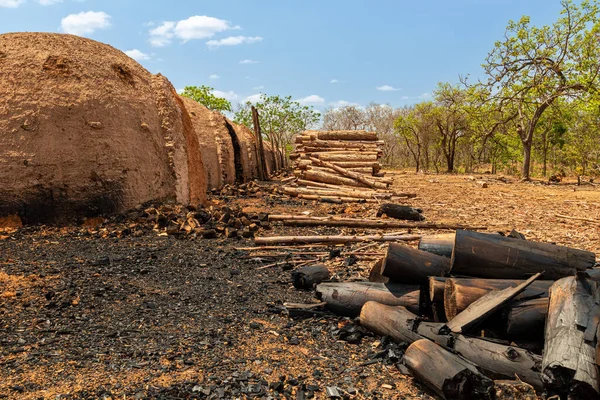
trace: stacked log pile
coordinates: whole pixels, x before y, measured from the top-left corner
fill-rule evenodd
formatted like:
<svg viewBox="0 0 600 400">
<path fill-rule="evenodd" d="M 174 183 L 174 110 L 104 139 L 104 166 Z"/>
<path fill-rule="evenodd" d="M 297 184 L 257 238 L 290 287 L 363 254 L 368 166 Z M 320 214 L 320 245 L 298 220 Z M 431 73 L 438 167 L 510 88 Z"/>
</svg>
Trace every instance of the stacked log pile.
<svg viewBox="0 0 600 400">
<path fill-rule="evenodd" d="M 418 249 L 399 243 L 390 243 L 383 259 L 374 265 L 369 282 L 323 282 L 316 286 L 317 297 L 332 311 L 345 316 L 360 317 L 360 323 L 372 331 L 408 345 L 403 363 L 411 373 L 445 399 L 494 398 L 495 393 L 520 390 L 528 384 L 539 394 L 572 399 L 599 399 L 600 331 L 600 268 L 596 268 L 596 255 L 590 252 L 552 244 L 525 240 L 514 231 L 509 238 L 502 235 L 459 230 L 454 233 L 422 238 Z"/>
<path fill-rule="evenodd" d="M 296 150 L 290 157 L 294 162 L 294 174 L 299 179 L 288 187 L 284 188 L 285 194 L 311 200 L 322 200 L 335 199 L 345 202 L 359 201 L 364 202 L 375 201 L 376 196 L 393 194 L 389 190 L 393 180 L 384 177 L 379 160 L 383 153 L 383 142 L 378 140 L 376 132 L 358 131 L 306 131 L 296 138 Z"/>
</svg>

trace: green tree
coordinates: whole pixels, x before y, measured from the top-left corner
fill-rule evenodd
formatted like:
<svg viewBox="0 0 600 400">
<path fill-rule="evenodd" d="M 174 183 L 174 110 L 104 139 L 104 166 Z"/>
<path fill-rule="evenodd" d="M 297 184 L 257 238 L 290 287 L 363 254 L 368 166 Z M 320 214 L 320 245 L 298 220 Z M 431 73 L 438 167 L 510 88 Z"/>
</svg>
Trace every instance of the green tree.
<svg viewBox="0 0 600 400">
<path fill-rule="evenodd" d="M 320 114 L 314 110 L 312 106 L 304 106 L 297 102 L 292 100 L 291 96 L 268 96 L 262 93 L 260 99 L 254 106 L 258 111 L 261 130 L 266 139 L 272 143 L 279 153 L 283 165 L 285 165 L 286 155 L 291 149 L 294 136 L 312 126 L 318 122 L 320 118 Z M 251 112 L 252 103 L 249 101 L 239 107 L 234 116 L 234 121 L 245 125 L 253 129 L 252 110 Z"/>
<path fill-rule="evenodd" d="M 516 130 L 521 141 L 523 150 L 522 178 L 528 180 L 530 176 L 531 152 L 535 130 L 544 112 L 559 98 L 576 99 L 595 89 L 600 71 L 600 55 L 598 7 L 596 0 L 584 0 L 578 5 L 571 0 L 563 0 L 561 15 L 557 21 L 550 26 L 535 27 L 531 25 L 529 17 L 523 16 L 518 22 L 510 21 L 503 40 L 496 42 L 494 49 L 490 52 L 483 67 L 488 77 L 486 85 L 494 100 L 517 114 L 516 121 Z"/>
<path fill-rule="evenodd" d="M 219 111 L 221 112 L 226 111 L 232 111 L 231 103 L 227 100 L 223 98 L 218 97 L 213 94 L 214 88 L 203 85 L 199 87 L 197 86 L 186 86 L 183 93 L 181 95 L 189 98 L 203 105 L 209 109 Z"/>
<path fill-rule="evenodd" d="M 432 118 L 434 106 L 432 102 L 423 102 L 410 107 L 403 108 L 395 121 L 394 126 L 396 132 L 401 139 L 403 139 L 412 156 L 415 163 L 416 172 L 420 172 L 423 153 L 427 149 L 428 139 L 435 127 L 435 120 Z"/>
</svg>

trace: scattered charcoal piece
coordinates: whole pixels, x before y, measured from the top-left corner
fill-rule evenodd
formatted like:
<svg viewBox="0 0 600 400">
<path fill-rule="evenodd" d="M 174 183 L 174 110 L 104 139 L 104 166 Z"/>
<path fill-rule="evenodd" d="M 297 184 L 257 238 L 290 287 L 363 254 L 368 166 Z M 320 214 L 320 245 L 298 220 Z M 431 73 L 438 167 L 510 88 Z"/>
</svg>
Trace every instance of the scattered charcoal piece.
<svg viewBox="0 0 600 400">
<path fill-rule="evenodd" d="M 323 264 L 318 264 L 311 266 L 303 267 L 297 270 L 292 273 L 292 277 L 294 286 L 298 289 L 312 289 L 316 285 L 330 278 L 330 274 L 328 268 Z"/>
<path fill-rule="evenodd" d="M 380 217 L 384 214 L 391 218 L 403 220 L 422 221 L 426 219 L 422 214 L 422 210 L 418 209 L 408 206 L 386 203 L 387 204 L 382 204 L 377 212 L 377 217 Z"/>
</svg>

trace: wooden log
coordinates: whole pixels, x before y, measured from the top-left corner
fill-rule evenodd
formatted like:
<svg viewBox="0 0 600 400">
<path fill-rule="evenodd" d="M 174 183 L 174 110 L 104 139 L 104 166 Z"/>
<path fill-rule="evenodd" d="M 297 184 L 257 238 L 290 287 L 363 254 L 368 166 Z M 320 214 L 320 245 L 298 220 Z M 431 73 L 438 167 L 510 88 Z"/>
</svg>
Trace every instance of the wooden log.
<svg viewBox="0 0 600 400">
<path fill-rule="evenodd" d="M 324 141 L 329 140 L 352 141 L 378 141 L 377 132 L 370 132 L 362 130 L 340 130 L 336 131 L 308 131 L 308 135 L 315 134 L 317 139 Z"/>
<path fill-rule="evenodd" d="M 368 167 L 366 168 L 348 168 L 347 170 L 351 172 L 358 173 L 369 176 L 373 176 L 374 170 L 373 172 L 373 168 L 368 168 Z"/>
<path fill-rule="evenodd" d="M 339 204 L 346 203 L 375 203 L 378 201 L 371 199 L 365 199 L 349 197 L 337 196 L 325 196 L 305 194 L 298 194 L 296 197 L 307 200 L 314 200 L 327 203 Z"/>
<path fill-rule="evenodd" d="M 323 264 L 318 264 L 316 265 L 308 266 L 300 268 L 292 273 L 292 277 L 294 286 L 298 289 L 312 289 L 316 285 L 330 278 L 330 274 L 328 268 Z"/>
<path fill-rule="evenodd" d="M 289 195 L 296 196 L 300 194 L 308 194 L 324 196 L 351 197 L 361 199 L 372 199 L 374 198 L 373 194 L 356 191 L 349 191 L 322 189 L 292 188 L 294 187 L 281 187 L 280 190 L 282 192 Z M 391 197 L 391 195 L 383 195 L 379 198 Z"/>
<path fill-rule="evenodd" d="M 474 327 L 494 312 L 512 300 L 521 293 L 537 279 L 541 276 L 541 273 L 537 273 L 526 281 L 514 287 L 510 287 L 505 289 L 490 292 L 483 296 L 468 307 L 447 323 L 444 329 L 456 333 L 463 333 Z"/>
<path fill-rule="evenodd" d="M 418 248 L 421 250 L 431 252 L 431 253 L 450 258 L 451 257 L 455 239 L 455 233 L 444 233 L 446 234 L 441 234 L 424 236 L 419 243 Z"/>
<path fill-rule="evenodd" d="M 255 237 L 255 245 L 291 244 L 325 243 L 336 244 L 342 244 L 362 242 L 383 242 L 406 241 L 412 241 L 420 239 L 421 235 L 413 235 L 407 234 L 405 235 L 378 235 L 356 236 L 284 236 L 262 237 Z"/>
<path fill-rule="evenodd" d="M 328 162 L 375 162 L 379 159 L 377 154 L 365 154 L 361 153 L 347 154 L 323 153 L 318 155 L 318 159 Z M 316 156 L 312 158 L 317 158 Z"/>
<path fill-rule="evenodd" d="M 446 316 L 451 319 L 463 311 L 470 305 L 485 295 L 494 290 L 500 290 L 516 286 L 524 282 L 523 280 L 462 278 L 450 278 L 445 281 L 444 298 L 444 303 Z M 547 297 L 550 286 L 555 282 L 553 281 L 535 281 L 521 294 L 517 296 L 515 300 L 529 299 L 539 297 Z"/>
<path fill-rule="evenodd" d="M 363 306 L 366 302 L 371 301 L 392 306 L 402 306 L 415 313 L 419 313 L 419 287 L 415 285 L 407 285 L 389 284 L 369 282 L 333 282 L 331 283 L 322 283 L 317 285 L 316 292 L 317 298 L 327 303 L 327 307 L 338 314 L 348 316 L 354 317 L 359 315 Z"/>
<path fill-rule="evenodd" d="M 332 164 L 336 165 L 343 168 L 360 168 L 371 167 L 377 170 L 378 172 L 381 168 L 381 165 L 377 162 L 332 162 Z"/>
<path fill-rule="evenodd" d="M 409 343 L 426 338 L 450 349 L 495 377 L 512 378 L 516 376 L 541 391 L 543 387 L 540 374 L 542 358 L 526 350 L 513 346 L 509 346 L 485 340 L 458 335 L 449 336 L 438 333 L 442 324 L 421 321 L 418 317 L 403 307 L 382 305 L 374 302 L 369 302 L 364 305 L 360 315 L 360 324 L 380 335 L 387 336 L 397 341 Z"/>
<path fill-rule="evenodd" d="M 381 205 L 377 212 L 377 217 L 381 217 L 384 214 L 391 218 L 406 220 L 421 221 L 425 219 L 422 214 L 422 210 L 407 206 L 395 204 L 386 203 Z"/>
<path fill-rule="evenodd" d="M 373 148 L 375 147 L 380 148 L 385 145 L 384 141 L 380 140 L 374 141 L 356 141 L 358 140 L 349 141 L 323 140 L 309 138 L 302 141 L 307 146 L 325 148 L 333 147 L 336 148 L 354 148 L 358 147 L 363 148 Z"/>
<path fill-rule="evenodd" d="M 421 339 L 411 344 L 407 349 L 404 356 L 404 362 L 407 367 L 416 378 L 422 381 L 444 399 L 492 398 L 493 381 L 481 374 L 473 364 L 456 355 L 427 339 Z"/>
<path fill-rule="evenodd" d="M 337 219 L 333 218 L 327 219 L 314 219 L 314 217 L 307 217 L 303 218 L 295 218 L 287 220 L 283 220 L 285 225 L 290 226 L 319 226 L 342 227 L 368 228 L 373 229 L 396 228 L 421 229 L 456 229 L 459 225 L 452 225 L 429 223 L 389 221 L 373 220 L 345 219 Z M 486 229 L 483 227 L 470 227 L 460 226 L 461 228 L 476 229 Z"/>
<path fill-rule="evenodd" d="M 266 159 L 264 151 L 264 146 L 258 111 L 254 106 L 251 106 L 251 110 L 253 122 L 253 125 L 257 142 L 258 173 L 260 181 L 268 180 L 268 175 L 266 163 Z"/>
<path fill-rule="evenodd" d="M 355 180 L 369 187 L 376 189 L 385 189 L 389 186 L 383 183 L 379 183 L 369 178 L 362 174 L 350 171 L 344 168 L 338 166 L 334 164 L 311 157 L 311 161 L 317 165 L 321 165 L 327 168 L 331 169 L 344 176 Z"/>
<path fill-rule="evenodd" d="M 590 252 L 547 243 L 535 242 L 463 230 L 457 230 L 452 258 L 454 274 L 485 278 L 508 279 L 524 279 L 535 273 L 544 271 L 543 279 L 554 280 L 573 275 L 577 272 L 593 267 L 595 263 L 595 254 Z"/>
<path fill-rule="evenodd" d="M 312 170 L 303 171 L 302 175 L 302 179 L 310 181 L 319 182 L 337 185 L 341 185 L 361 187 L 367 187 L 367 185 L 350 178 L 348 178 L 331 173 L 327 173 L 322 171 L 311 169 Z"/>
<path fill-rule="evenodd" d="M 376 154 L 381 155 L 383 152 L 383 150 L 377 147 L 362 148 L 360 147 L 351 148 L 337 147 L 314 147 L 306 146 L 302 149 L 297 150 L 306 154 L 329 153 L 334 152 L 338 154 L 352 154 L 356 153 L 367 154 Z"/>
<path fill-rule="evenodd" d="M 443 277 L 431 276 L 429 279 L 429 284 L 428 288 L 429 294 L 429 298 L 431 302 L 444 302 L 444 297 L 445 287 L 447 278 Z"/>
<path fill-rule="evenodd" d="M 393 282 L 409 284 L 427 285 L 430 276 L 446 276 L 450 271 L 450 259 L 430 253 L 418 250 L 408 246 L 396 243 L 390 243 L 379 274 L 388 277 Z"/>
<path fill-rule="evenodd" d="M 453 350 L 458 354 L 475 364 L 485 371 L 489 371 L 493 375 L 512 378 L 516 376 L 520 379 L 528 383 L 541 392 L 543 388 L 541 377 L 541 371 L 542 357 L 515 346 L 508 346 L 481 339 L 472 338 L 461 335 L 455 335 L 453 342 Z"/>
<path fill-rule="evenodd" d="M 320 159 L 322 156 L 327 157 L 337 155 L 350 155 L 371 156 L 380 156 L 382 152 L 370 150 L 356 151 L 348 149 L 337 150 L 333 151 L 329 149 L 321 149 L 321 151 L 304 151 L 304 154 L 310 158 Z"/>
<path fill-rule="evenodd" d="M 600 399 L 599 379 L 596 351 L 597 336 L 595 331 L 586 341 L 585 337 L 588 326 L 593 322 L 590 318 L 594 304 L 598 299 L 598 290 L 597 283 L 588 280 L 575 277 L 567 277 L 559 280 L 551 287 L 542 364 L 543 380 L 550 395 L 555 394 L 573 399 Z M 591 330 L 597 330 L 596 326 Z"/>
<path fill-rule="evenodd" d="M 536 299 L 512 302 L 505 312 L 506 325 L 506 336 L 512 340 L 517 341 L 525 338 L 531 342 L 543 342 L 544 328 L 548 311 L 549 297 L 545 297 Z"/>
<path fill-rule="evenodd" d="M 424 338 L 414 331 L 418 317 L 402 306 L 391 306 L 372 301 L 365 303 L 360 312 L 360 324 L 375 333 L 382 336 L 387 336 L 398 342 L 412 343 Z"/>
</svg>

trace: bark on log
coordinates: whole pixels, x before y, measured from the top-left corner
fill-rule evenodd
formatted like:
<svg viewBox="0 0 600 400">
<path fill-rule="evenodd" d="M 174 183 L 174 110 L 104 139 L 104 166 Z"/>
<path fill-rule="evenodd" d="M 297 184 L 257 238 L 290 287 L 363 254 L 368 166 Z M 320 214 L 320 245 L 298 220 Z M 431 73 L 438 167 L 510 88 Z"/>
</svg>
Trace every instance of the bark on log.
<svg viewBox="0 0 600 400">
<path fill-rule="evenodd" d="M 360 173 L 353 172 L 346 169 L 325 161 L 320 160 L 310 157 L 311 161 L 317 165 L 321 165 L 325 167 L 335 171 L 340 174 L 344 176 L 355 180 L 369 187 L 376 189 L 387 189 L 388 185 L 383 183 L 377 182 Z"/>
<path fill-rule="evenodd" d="M 482 369 L 491 373 L 502 377 L 515 378 L 515 374 L 520 379 L 528 383 L 541 392 L 543 388 L 541 377 L 541 373 L 542 357 L 534 354 L 526 350 L 513 346 L 508 346 L 481 339 L 471 338 L 461 335 L 456 335 L 453 342 L 453 350 L 460 355 L 478 366 Z"/>
<path fill-rule="evenodd" d="M 559 280 L 551 287 L 547 321 L 546 324 L 544 353 L 542 365 L 543 379 L 550 394 L 556 394 L 575 399 L 598 399 L 600 390 L 598 382 L 599 378 L 596 351 L 597 336 L 595 332 L 587 338 L 592 341 L 585 341 L 586 330 L 590 327 L 594 330 L 598 328 L 592 325 L 593 306 L 598 300 L 598 288 L 596 283 L 588 280 L 575 277 L 568 277 Z"/>
<path fill-rule="evenodd" d="M 360 153 L 348 154 L 333 154 L 323 153 L 318 155 L 318 159 L 323 161 L 334 162 L 375 162 L 379 159 L 377 154 L 364 154 Z"/>
<path fill-rule="evenodd" d="M 426 218 L 421 214 L 422 210 L 418 209 L 408 206 L 387 203 L 381 205 L 377 212 L 377 217 L 381 217 L 384 214 L 391 218 L 405 220 L 422 221 Z"/>
<path fill-rule="evenodd" d="M 519 301 L 510 304 L 506 311 L 506 334 L 509 339 L 516 341 L 523 339 L 534 342 L 543 342 L 544 330 L 548 310 L 549 298 L 545 297 L 531 300 Z"/>
<path fill-rule="evenodd" d="M 421 235 L 413 235 L 407 234 L 405 235 L 378 235 L 356 236 L 284 236 L 262 237 L 255 237 L 255 245 L 291 244 L 325 243 L 334 244 L 341 244 L 361 242 L 383 242 L 406 241 L 412 241 L 420 239 Z"/>
<path fill-rule="evenodd" d="M 317 265 L 303 267 L 293 272 L 292 273 L 292 277 L 294 286 L 298 289 L 312 289 L 316 285 L 330 278 L 330 274 L 328 268 L 323 264 L 319 264 Z"/>
<path fill-rule="evenodd" d="M 523 280 L 462 278 L 450 278 L 445 281 L 444 297 L 445 313 L 450 320 L 463 311 L 470 305 L 485 295 L 494 290 L 500 290 L 516 286 L 524 282 Z M 517 300 L 529 299 L 537 297 L 548 297 L 548 292 L 550 287 L 555 281 L 535 281 L 522 293 L 514 299 Z"/>
<path fill-rule="evenodd" d="M 351 171 L 350 172 L 362 174 L 368 176 L 373 176 L 374 172 L 373 168 L 365 167 L 367 168 L 362 167 L 360 168 L 347 168 L 347 171 Z"/>
<path fill-rule="evenodd" d="M 481 374 L 473 364 L 456 355 L 451 353 L 428 339 L 423 339 L 415 342 L 408 347 L 404 356 L 405 364 L 415 377 L 421 380 L 443 398 L 448 399 L 492 398 L 493 381 Z"/>
<path fill-rule="evenodd" d="M 405 223 L 394 221 L 355 220 L 345 219 L 347 220 L 337 220 L 333 219 L 329 220 L 316 220 L 308 218 L 306 219 L 295 219 L 288 221 L 284 221 L 284 225 L 289 226 L 304 226 L 302 227 L 312 226 L 348 227 L 376 229 L 395 228 L 420 229 L 454 229 L 458 226 L 452 225 L 430 223 Z M 482 227 L 467 227 L 470 229 L 486 229 Z M 450 263 L 450 259 L 445 257 Z M 434 255 L 436 254 L 430 253 L 428 253 Z"/>
<path fill-rule="evenodd" d="M 446 276 L 450 271 L 450 260 L 444 257 L 438 256 L 434 254 L 418 250 L 408 246 L 396 243 L 390 243 L 379 274 L 388 277 L 393 282 L 409 284 L 427 285 L 430 276 Z"/>
<path fill-rule="evenodd" d="M 415 285 L 403 285 L 368 282 L 340 282 L 338 283 L 322 283 L 317 285 L 316 294 L 319 299 L 327 303 L 327 307 L 336 313 L 347 316 L 355 317 L 359 315 L 364 304 L 370 301 L 392 306 L 402 306 L 414 313 L 419 313 L 419 287 Z"/>
<path fill-rule="evenodd" d="M 350 197 L 336 196 L 325 196 L 306 194 L 297 194 L 296 197 L 307 200 L 313 200 L 320 201 L 326 203 L 338 204 L 347 203 L 376 203 L 377 201 L 373 199 L 363 199 Z"/>
<path fill-rule="evenodd" d="M 284 193 L 289 195 L 296 196 L 300 194 L 308 194 L 324 196 L 350 197 L 360 199 L 372 199 L 374 198 L 373 194 L 366 193 L 357 191 L 355 192 L 339 190 L 319 189 L 296 188 L 288 187 L 283 187 L 279 189 Z M 381 197 L 392 197 L 389 195 L 384 195 Z"/>
<path fill-rule="evenodd" d="M 365 303 L 360 312 L 360 324 L 375 333 L 382 336 L 387 336 L 398 342 L 412 343 L 424 337 L 414 331 L 416 326 L 417 316 L 402 306 L 393 306 L 385 305 L 374 301 L 370 301 Z"/>
<path fill-rule="evenodd" d="M 374 154 L 381 155 L 383 152 L 383 150 L 377 147 L 367 148 L 363 148 L 357 147 L 353 148 L 335 147 L 330 147 L 326 148 L 322 147 L 314 147 L 306 146 L 300 149 L 297 149 L 297 152 L 301 153 L 310 154 L 328 153 L 347 154 L 353 154 L 357 153 L 366 154 Z"/>
<path fill-rule="evenodd" d="M 546 243 L 535 242 L 499 236 L 462 230 L 457 230 L 452 258 L 453 274 L 486 278 L 509 279 L 523 279 L 535 273 L 544 271 L 543 279 L 554 280 L 573 275 L 577 272 L 593 267 L 595 263 L 595 254 L 590 252 Z"/>
<path fill-rule="evenodd" d="M 453 249 L 455 240 L 455 233 L 447 233 L 445 234 L 432 235 L 424 236 L 421 240 L 418 247 L 420 250 L 427 251 L 431 253 L 450 258 L 452 254 Z"/>
<path fill-rule="evenodd" d="M 526 281 L 516 286 L 496 291 L 491 291 L 470 305 L 462 312 L 448 322 L 443 329 L 456 333 L 463 333 L 474 327 L 494 312 L 512 300 L 521 293 L 537 279 L 542 275 L 537 273 Z"/>
<path fill-rule="evenodd" d="M 371 167 L 377 170 L 378 172 L 381 168 L 381 164 L 377 162 L 332 162 L 332 164 L 336 165 L 343 168 L 356 168 L 367 167 Z"/>
</svg>

